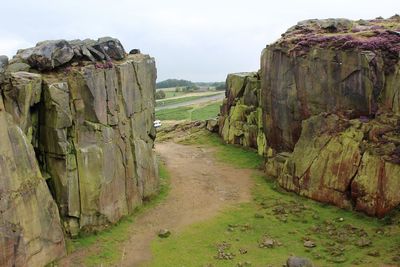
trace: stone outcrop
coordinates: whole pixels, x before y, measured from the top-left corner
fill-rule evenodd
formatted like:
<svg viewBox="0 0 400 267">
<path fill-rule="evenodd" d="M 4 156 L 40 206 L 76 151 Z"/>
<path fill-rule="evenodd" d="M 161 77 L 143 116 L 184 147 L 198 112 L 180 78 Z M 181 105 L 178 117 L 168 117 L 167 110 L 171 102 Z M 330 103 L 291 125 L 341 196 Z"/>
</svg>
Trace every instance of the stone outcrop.
<svg viewBox="0 0 400 267">
<path fill-rule="evenodd" d="M 65 254 L 64 233 L 75 237 L 82 231 L 88 232 L 99 230 L 118 221 L 121 217 L 129 214 L 145 200 L 158 192 L 158 167 L 153 149 L 155 136 L 154 121 L 154 98 L 156 74 L 154 58 L 138 53 L 127 55 L 118 40 L 110 38 L 101 38 L 97 41 L 45 41 L 32 48 L 21 50 L 7 64 L 2 60 L 1 66 L 4 79 L 1 83 L 0 114 L 1 125 L 0 154 L 0 251 L 5 251 L 0 257 L 0 266 L 41 266 Z M 14 69 L 17 64 L 29 65 L 24 70 Z"/>
<path fill-rule="evenodd" d="M 219 118 L 219 133 L 228 144 L 236 144 L 257 149 L 260 155 L 267 154 L 266 139 L 262 117 L 263 113 L 261 102 L 261 98 L 260 81 L 258 73 L 254 72 L 247 73 L 241 73 L 229 74 L 226 81 L 227 86 L 226 97 L 223 102 Z"/>
<path fill-rule="evenodd" d="M 65 246 L 64 237 L 56 204 L 52 198 L 45 181 L 42 176 L 35 155 L 33 147 L 27 137 L 14 121 L 11 115 L 5 112 L 2 96 L 0 97 L 0 177 L 0 266 L 42 266 L 65 254 Z"/>
<path fill-rule="evenodd" d="M 312 20 L 300 22 L 283 34 L 281 39 L 265 48 L 261 57 L 261 68 L 258 74 L 234 74 L 228 76 L 226 98 L 221 109 L 220 133 L 227 142 L 257 148 L 266 158 L 265 170 L 268 175 L 276 178 L 282 187 L 317 200 L 362 211 L 368 214 L 381 217 L 400 204 L 400 199 L 396 193 L 400 182 L 400 20 L 398 15 L 386 20 L 382 19 L 353 21 L 342 19 Z M 252 90 L 246 89 L 252 85 L 256 79 L 259 85 Z"/>
</svg>

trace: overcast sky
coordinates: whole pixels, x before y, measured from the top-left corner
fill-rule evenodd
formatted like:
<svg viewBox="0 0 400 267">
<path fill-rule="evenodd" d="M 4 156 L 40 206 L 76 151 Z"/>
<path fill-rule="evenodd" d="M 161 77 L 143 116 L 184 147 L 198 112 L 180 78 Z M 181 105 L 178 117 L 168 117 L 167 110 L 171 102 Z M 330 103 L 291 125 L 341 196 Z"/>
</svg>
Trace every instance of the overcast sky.
<svg viewBox="0 0 400 267">
<path fill-rule="evenodd" d="M 227 73 L 258 70 L 261 51 L 265 45 L 274 41 L 289 27 L 301 20 L 312 18 L 344 17 L 354 19 L 367 19 L 379 16 L 388 17 L 400 12 L 400 0 L 337 0 L 333 1 L 313 0 L 276 0 L 272 1 L 252 0 L 243 1 L 227 0 L 220 1 L 216 0 L 161 0 L 157 1 L 145 0 L 24 0 L 1 0 L 0 54 L 14 55 L 18 49 L 34 46 L 38 41 L 49 39 L 97 38 L 103 36 L 111 36 L 120 39 L 127 51 L 133 48 L 139 48 L 143 52 L 156 58 L 159 81 L 169 78 L 179 78 L 197 81 L 224 81 Z"/>
</svg>

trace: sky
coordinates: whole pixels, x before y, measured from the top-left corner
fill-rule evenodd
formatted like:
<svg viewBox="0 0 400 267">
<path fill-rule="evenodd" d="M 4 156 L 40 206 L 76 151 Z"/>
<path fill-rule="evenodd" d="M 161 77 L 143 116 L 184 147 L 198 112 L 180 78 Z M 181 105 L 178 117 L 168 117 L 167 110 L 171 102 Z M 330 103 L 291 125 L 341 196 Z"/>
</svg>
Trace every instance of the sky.
<svg viewBox="0 0 400 267">
<path fill-rule="evenodd" d="M 260 52 L 267 45 L 277 40 L 286 29 L 302 20 L 314 18 L 333 18 L 370 19 L 381 16 L 386 18 L 400 12 L 400 0 L 337 0 L 333 1 L 313 0 L 277 0 L 273 1 L 249 0 L 244 1 L 230 0 L 163 0 L 106 0 L 1 0 L 0 53 L 12 57 L 18 49 L 31 47 L 41 40 L 62 39 L 70 40 L 111 36 L 119 39 L 127 51 L 138 47 L 143 53 L 152 55 L 156 60 L 159 81 L 171 78 L 185 79 L 195 81 L 224 81 L 228 73 L 259 70 Z"/>
</svg>

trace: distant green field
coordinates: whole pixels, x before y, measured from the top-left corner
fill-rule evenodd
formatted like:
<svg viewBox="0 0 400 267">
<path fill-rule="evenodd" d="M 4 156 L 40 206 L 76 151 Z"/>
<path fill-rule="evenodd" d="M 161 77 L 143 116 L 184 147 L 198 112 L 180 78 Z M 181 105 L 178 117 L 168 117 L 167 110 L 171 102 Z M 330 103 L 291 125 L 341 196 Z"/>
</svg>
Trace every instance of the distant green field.
<svg viewBox="0 0 400 267">
<path fill-rule="evenodd" d="M 194 109 L 193 110 L 191 114 L 191 120 L 195 121 L 196 120 L 204 120 L 214 118 L 217 116 L 220 111 L 221 102 L 217 102 L 200 108 Z"/>
<path fill-rule="evenodd" d="M 156 107 L 169 105 L 181 103 L 195 100 L 200 99 L 206 97 L 208 97 L 219 94 L 220 93 L 212 93 L 206 92 L 203 94 L 199 95 L 195 95 L 184 97 L 169 99 L 168 98 L 159 100 L 156 101 Z M 168 94 L 170 93 L 172 92 L 168 92 Z"/>
<path fill-rule="evenodd" d="M 181 96 L 187 94 L 186 92 L 181 92 L 169 91 L 165 91 L 166 97 L 166 99 L 173 97 L 176 97 Z"/>
<path fill-rule="evenodd" d="M 170 109 L 166 109 L 158 111 L 156 111 L 156 119 L 163 120 L 204 120 L 216 117 L 219 113 L 221 102 L 211 102 L 210 104 L 202 106 L 188 106 Z"/>
</svg>

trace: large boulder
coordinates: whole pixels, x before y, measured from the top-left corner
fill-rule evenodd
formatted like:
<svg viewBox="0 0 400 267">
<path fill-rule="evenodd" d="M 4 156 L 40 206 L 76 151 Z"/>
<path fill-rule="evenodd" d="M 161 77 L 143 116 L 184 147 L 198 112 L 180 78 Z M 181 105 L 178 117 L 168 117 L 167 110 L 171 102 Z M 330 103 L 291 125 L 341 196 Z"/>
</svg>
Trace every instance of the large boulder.
<svg viewBox="0 0 400 267">
<path fill-rule="evenodd" d="M 114 38 L 108 37 L 104 37 L 98 39 L 96 44 L 93 47 L 98 50 L 103 51 L 111 58 L 117 60 L 121 60 L 126 57 L 125 56 L 126 53 L 122 45 L 119 40 Z"/>
<path fill-rule="evenodd" d="M 54 69 L 70 62 L 80 60 L 89 60 L 93 62 L 111 62 L 111 60 L 121 60 L 126 57 L 126 53 L 122 45 L 118 39 L 107 37 L 103 37 L 96 40 L 89 39 L 81 40 L 73 40 L 69 41 L 63 40 L 51 40 L 39 42 L 35 47 L 19 50 L 16 55 L 9 64 L 14 66 L 8 72 L 23 71 L 27 71 L 25 63 L 30 67 L 41 71 Z M 108 68 L 112 65 L 108 64 L 99 64 L 98 68 Z"/>
<path fill-rule="evenodd" d="M 6 68 L 8 64 L 8 57 L 3 55 L 0 55 L 0 85 L 3 82 L 5 77 L 4 78 L 4 73 Z"/>
<path fill-rule="evenodd" d="M 67 41 L 63 40 L 52 40 L 50 41 L 44 41 L 37 44 L 34 48 L 30 48 L 22 51 L 21 50 L 19 54 L 22 59 L 26 60 L 29 65 L 40 70 L 50 70 L 62 65 L 68 62 L 73 58 L 74 54 L 73 49 Z"/>
<path fill-rule="evenodd" d="M 0 55 L 0 72 L 4 72 L 5 68 L 8 64 L 8 57 L 4 55 Z"/>
</svg>

